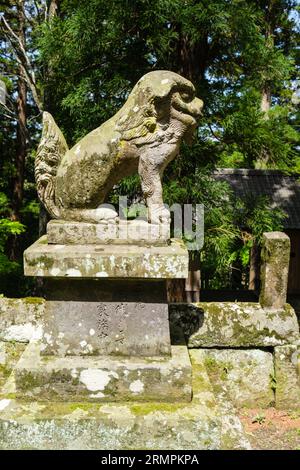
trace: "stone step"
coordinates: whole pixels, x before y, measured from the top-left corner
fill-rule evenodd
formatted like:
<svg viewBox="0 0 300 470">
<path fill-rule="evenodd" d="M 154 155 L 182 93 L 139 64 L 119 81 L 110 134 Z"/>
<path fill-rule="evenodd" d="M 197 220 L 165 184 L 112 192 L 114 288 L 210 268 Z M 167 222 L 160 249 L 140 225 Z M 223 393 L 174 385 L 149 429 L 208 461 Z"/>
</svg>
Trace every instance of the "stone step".
<svg viewBox="0 0 300 470">
<path fill-rule="evenodd" d="M 249 445 L 240 422 L 230 402 L 221 402 L 214 392 L 206 370 L 201 351 L 193 349 L 190 353 L 193 370 L 193 400 L 189 403 L 136 403 L 111 403 L 99 404 L 91 403 L 37 402 L 33 400 L 28 402 L 13 398 L 15 388 L 13 375 L 9 378 L 0 398 L 0 449 L 13 449 L 96 449 L 100 450 L 113 449 L 180 450 L 193 449 L 198 450 L 231 449 L 249 449 Z"/>
<path fill-rule="evenodd" d="M 72 401 L 76 400 L 84 402 L 118 402 L 137 401 L 148 402 L 154 400 L 165 402 L 191 402 L 192 385 L 191 380 L 192 371 L 188 351 L 185 345 L 176 345 L 171 347 L 171 357 L 133 357 L 129 358 L 118 356 L 69 356 L 65 357 L 51 356 L 44 356 L 40 355 L 41 345 L 39 341 L 31 341 L 25 350 L 14 370 L 15 376 L 17 397 L 29 400 L 34 399 L 41 401 L 49 400 L 58 401 Z"/>
</svg>

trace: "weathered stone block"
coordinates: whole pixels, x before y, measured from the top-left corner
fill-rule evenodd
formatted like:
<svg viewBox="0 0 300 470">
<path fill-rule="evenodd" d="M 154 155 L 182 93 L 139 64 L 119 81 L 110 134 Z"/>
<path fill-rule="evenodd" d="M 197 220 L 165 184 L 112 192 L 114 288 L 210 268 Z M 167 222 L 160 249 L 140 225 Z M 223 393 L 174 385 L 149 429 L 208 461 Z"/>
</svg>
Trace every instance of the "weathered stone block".
<svg viewBox="0 0 300 470">
<path fill-rule="evenodd" d="M 229 449 L 234 450 L 245 449 L 249 450 L 251 446 L 247 438 L 244 433 L 242 425 L 234 407 L 230 399 L 224 395 L 223 389 L 221 390 L 214 388 L 207 372 L 207 368 L 205 365 L 206 356 L 202 349 L 192 349 L 189 351 L 193 370 L 193 394 L 198 393 L 201 398 L 206 396 L 206 402 L 207 406 L 212 406 L 214 402 L 210 401 L 212 396 L 218 405 L 218 415 L 221 420 L 221 450 Z"/>
<path fill-rule="evenodd" d="M 0 343 L 0 366 L 3 365 L 1 366 L 5 365 L 6 361 L 6 350 L 5 343 L 1 342 Z"/>
<path fill-rule="evenodd" d="M 277 309 L 283 308 L 286 302 L 289 265 L 290 251 L 290 239 L 284 232 L 267 232 L 263 234 L 263 246 L 261 254 L 261 281 L 260 302 L 263 307 Z"/>
<path fill-rule="evenodd" d="M 119 222 L 119 231 L 118 235 L 121 242 L 126 243 L 134 243 L 145 246 L 150 245 L 166 245 L 170 239 L 170 223 L 151 224 L 144 220 L 136 220 L 128 221 L 120 219 Z"/>
<path fill-rule="evenodd" d="M 114 244 L 118 245 L 123 244 L 133 244 L 145 246 L 149 245 L 166 245 L 170 239 L 170 228 L 169 224 L 151 224 L 143 220 L 135 220 L 129 221 L 120 219 L 107 223 L 92 223 L 71 221 L 55 220 L 51 220 L 47 226 L 47 239 L 49 244 L 77 244 L 81 245 L 90 244 Z"/>
<path fill-rule="evenodd" d="M 7 393 L 0 396 L 0 449 L 7 449 L 109 449 L 123 450 L 128 449 L 164 449 L 173 450 L 196 449 L 248 449 L 249 445 L 237 416 L 228 401 L 224 415 L 223 404 L 221 411 L 215 396 L 203 362 L 197 350 L 191 350 L 191 356 L 193 367 L 193 398 L 191 402 L 161 403 L 156 402 L 146 403 L 137 402 L 115 403 L 44 402 L 28 401 L 12 399 L 9 393 L 16 394 L 13 382 L 11 388 L 6 387 Z M 226 423 L 230 423 L 230 430 Z"/>
<path fill-rule="evenodd" d="M 284 309 L 277 311 L 264 310 L 257 303 L 201 302 L 194 304 L 173 304 L 169 305 L 171 327 L 176 326 L 182 328 L 190 347 L 269 347 L 293 343 L 299 341 L 299 325 L 294 311 L 287 303 Z M 45 302 L 44 298 L 28 298 L 18 299 L 0 298 L 0 340 L 28 342 L 32 337 L 39 339 L 42 334 L 42 319 L 44 314 Z M 116 296 L 112 297 L 112 292 L 105 288 L 105 284 L 110 280 L 96 280 L 94 293 L 89 289 L 89 301 L 120 301 L 120 295 L 125 295 L 125 289 L 119 281 L 114 292 Z M 128 297 L 130 293 L 137 295 L 138 300 L 147 302 L 151 300 L 150 296 L 157 287 L 151 288 L 152 281 L 143 286 L 149 285 L 149 287 L 138 288 L 136 283 L 133 289 L 127 289 L 127 302 L 131 301 L 132 297 Z M 49 296 L 49 300 L 60 300 L 69 299 L 62 283 L 60 283 L 55 292 L 55 298 Z M 78 296 L 80 289 L 74 288 L 72 296 L 74 292 L 73 300 L 79 300 Z M 63 282 L 78 282 L 67 279 Z M 83 292 L 87 286 L 83 283 Z M 97 296 L 100 291 L 101 297 Z M 61 282 L 61 279 L 54 282 Z"/>
<path fill-rule="evenodd" d="M 274 348 L 275 366 L 276 390 L 276 407 L 285 409 L 300 408 L 300 345 L 291 344 L 289 345 L 279 346 Z"/>
<path fill-rule="evenodd" d="M 65 401 L 103 402 L 152 401 L 178 402 L 191 400 L 191 364 L 186 346 L 173 346 L 171 358 L 113 358 L 109 356 L 96 357 L 88 356 L 76 356 L 60 358 L 56 356 L 41 356 L 39 342 L 30 342 L 14 370 L 17 394 L 18 398 L 26 399 Z"/>
<path fill-rule="evenodd" d="M 5 341 L 10 341 L 27 342 L 32 338 L 40 339 L 42 331 L 41 321 L 44 309 L 45 301 L 43 298 L 33 297 L 18 299 L 6 298 L 0 298 L 0 340 Z"/>
<path fill-rule="evenodd" d="M 182 328 L 189 347 L 191 348 L 202 347 L 267 347 L 285 344 L 299 339 L 299 328 L 296 315 L 292 307 L 286 304 L 284 308 L 278 311 L 270 310 L 265 310 L 257 303 L 213 302 L 201 302 L 194 304 L 171 304 L 169 308 L 170 310 L 170 320 L 171 330 L 176 325 Z"/>
<path fill-rule="evenodd" d="M 170 355 L 171 349 L 170 343 L 169 320 L 165 281 L 156 280 L 152 281 L 142 280 L 81 280 L 63 279 L 55 280 L 49 279 L 46 285 L 46 301 L 43 323 L 42 355 L 104 355 L 149 356 Z"/>
<path fill-rule="evenodd" d="M 230 398 L 235 406 L 242 407 L 267 407 L 274 404 L 274 388 L 275 384 L 274 373 L 273 357 L 272 353 L 260 350 L 224 350 L 202 349 L 201 352 L 206 367 L 214 388 L 218 389 L 226 388 Z"/>
<path fill-rule="evenodd" d="M 47 243 L 47 239 L 45 235 L 24 251 L 24 272 L 26 276 L 59 277 L 92 278 L 151 278 L 155 279 L 186 278 L 188 274 L 188 251 L 180 241 L 174 239 L 169 246 L 156 246 L 146 247 L 131 245 L 51 245 Z"/>
<path fill-rule="evenodd" d="M 70 355 L 99 355 L 104 354 L 134 356 L 153 356 L 170 354 L 170 338 L 168 322 L 168 306 L 159 304 L 149 304 L 109 302 L 105 303 L 69 301 L 70 302 L 48 301 L 45 308 L 43 343 L 43 355 L 54 354 L 61 356 Z"/>
</svg>

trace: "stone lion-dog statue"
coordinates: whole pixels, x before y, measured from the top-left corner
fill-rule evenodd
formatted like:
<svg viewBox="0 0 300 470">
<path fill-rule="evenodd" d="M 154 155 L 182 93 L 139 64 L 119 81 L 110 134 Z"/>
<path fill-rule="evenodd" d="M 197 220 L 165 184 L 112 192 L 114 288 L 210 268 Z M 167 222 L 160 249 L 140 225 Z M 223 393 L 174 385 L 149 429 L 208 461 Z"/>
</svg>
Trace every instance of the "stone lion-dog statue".
<svg viewBox="0 0 300 470">
<path fill-rule="evenodd" d="M 111 220 L 119 216 L 114 210 L 98 207 L 105 202 L 110 190 L 123 178 L 138 172 L 140 177 L 142 190 L 148 210 L 148 218 L 151 223 L 168 223 L 170 215 L 163 202 L 161 181 L 165 168 L 178 154 L 182 140 L 188 141 L 196 128 L 203 104 L 201 100 L 195 97 L 195 89 L 192 83 L 178 74 L 168 71 L 153 71 L 143 76 L 136 84 L 122 108 L 110 119 L 88 134 L 69 150 L 62 133 L 50 113 L 44 112 L 42 137 L 37 152 L 35 164 L 35 173 L 38 194 L 40 199 L 51 216 L 58 219 L 97 223 Z"/>
</svg>

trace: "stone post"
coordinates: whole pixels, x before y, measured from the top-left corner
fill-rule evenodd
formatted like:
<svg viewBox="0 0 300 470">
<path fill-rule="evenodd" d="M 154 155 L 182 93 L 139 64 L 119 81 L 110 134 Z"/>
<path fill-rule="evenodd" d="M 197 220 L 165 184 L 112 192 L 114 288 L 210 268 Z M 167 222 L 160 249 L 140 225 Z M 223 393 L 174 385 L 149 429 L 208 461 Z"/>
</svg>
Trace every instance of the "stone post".
<svg viewBox="0 0 300 470">
<path fill-rule="evenodd" d="M 282 309 L 286 302 L 289 266 L 290 250 L 290 239 L 284 232 L 267 232 L 263 234 L 263 244 L 261 256 L 261 288 L 259 301 L 263 308 L 278 309 Z"/>
</svg>

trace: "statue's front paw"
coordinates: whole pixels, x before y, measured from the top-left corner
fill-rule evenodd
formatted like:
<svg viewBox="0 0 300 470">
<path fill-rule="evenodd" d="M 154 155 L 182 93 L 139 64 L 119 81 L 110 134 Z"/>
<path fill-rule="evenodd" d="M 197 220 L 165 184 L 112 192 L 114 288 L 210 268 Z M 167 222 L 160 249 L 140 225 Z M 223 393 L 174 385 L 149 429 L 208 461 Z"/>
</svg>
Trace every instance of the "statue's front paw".
<svg viewBox="0 0 300 470">
<path fill-rule="evenodd" d="M 169 210 L 165 207 L 160 205 L 154 205 L 150 207 L 149 208 L 149 221 L 150 223 L 159 224 L 163 223 L 164 224 L 170 224 L 171 219 Z"/>
</svg>

